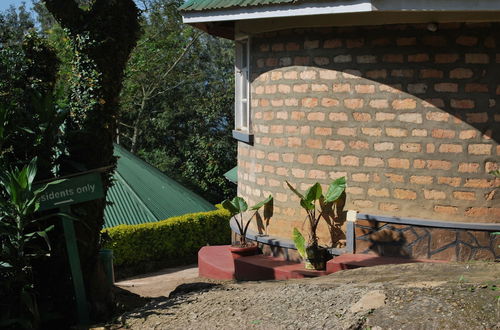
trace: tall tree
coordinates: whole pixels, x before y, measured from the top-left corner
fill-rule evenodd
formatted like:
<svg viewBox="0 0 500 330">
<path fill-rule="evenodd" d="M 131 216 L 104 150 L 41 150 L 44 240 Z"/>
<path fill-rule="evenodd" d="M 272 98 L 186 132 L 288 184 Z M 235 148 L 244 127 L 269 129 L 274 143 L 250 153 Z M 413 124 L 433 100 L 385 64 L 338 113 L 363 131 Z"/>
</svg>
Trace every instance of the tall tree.
<svg viewBox="0 0 500 330">
<path fill-rule="evenodd" d="M 113 142 L 115 135 L 117 115 L 124 68 L 139 36 L 138 10 L 133 0 L 97 0 L 90 2 L 88 6 L 81 8 L 76 0 L 42 0 L 47 8 L 61 26 L 66 29 L 73 48 L 73 71 L 71 76 L 69 105 L 70 117 L 65 131 L 67 151 L 67 158 L 62 167 L 63 174 L 100 168 L 109 168 L 103 175 L 105 191 L 110 187 L 112 171 L 116 161 L 113 155 Z M 105 205 L 105 197 L 99 200 L 83 203 L 72 207 L 72 212 L 82 220 L 76 226 L 77 237 L 84 279 L 94 318 L 105 316 L 109 311 L 112 301 L 104 281 L 104 275 L 98 261 L 100 231 L 104 223 L 103 212 Z"/>
<path fill-rule="evenodd" d="M 120 136 L 120 143 L 137 153 L 170 176 L 186 185 L 214 203 L 218 202 L 235 193 L 234 188 L 222 175 L 236 164 L 236 145 L 231 137 L 233 100 L 233 49 L 230 42 L 202 34 L 183 24 L 177 9 L 180 4 L 178 0 L 163 1 L 153 0 L 145 0 L 141 3 L 146 10 L 141 23 L 144 33 L 132 55 L 127 67 L 122 98 Z"/>
</svg>

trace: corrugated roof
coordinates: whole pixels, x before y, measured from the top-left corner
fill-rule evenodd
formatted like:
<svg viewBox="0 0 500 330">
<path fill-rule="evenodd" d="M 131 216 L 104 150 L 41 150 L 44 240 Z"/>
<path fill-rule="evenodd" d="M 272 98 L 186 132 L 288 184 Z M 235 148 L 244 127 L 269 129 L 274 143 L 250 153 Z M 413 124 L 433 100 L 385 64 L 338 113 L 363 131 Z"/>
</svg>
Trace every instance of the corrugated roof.
<svg viewBox="0 0 500 330">
<path fill-rule="evenodd" d="M 272 5 L 286 3 L 293 3 L 299 1 L 293 0 L 187 0 L 182 6 L 178 8 L 183 11 L 197 11 L 219 9 L 223 9 L 237 7 L 248 7 L 253 6 Z"/>
<path fill-rule="evenodd" d="M 114 154 L 119 157 L 116 171 L 114 177 L 115 183 L 108 193 L 108 201 L 113 203 L 105 207 L 105 227 L 112 227 L 121 224 L 137 224 L 162 220 L 171 217 L 191 213 L 215 210 L 214 206 L 201 197 L 167 176 L 160 171 L 118 145 L 114 145 Z"/>
<path fill-rule="evenodd" d="M 224 176 L 226 179 L 234 183 L 237 183 L 238 181 L 238 168 L 237 166 L 233 168 L 225 173 Z"/>
</svg>

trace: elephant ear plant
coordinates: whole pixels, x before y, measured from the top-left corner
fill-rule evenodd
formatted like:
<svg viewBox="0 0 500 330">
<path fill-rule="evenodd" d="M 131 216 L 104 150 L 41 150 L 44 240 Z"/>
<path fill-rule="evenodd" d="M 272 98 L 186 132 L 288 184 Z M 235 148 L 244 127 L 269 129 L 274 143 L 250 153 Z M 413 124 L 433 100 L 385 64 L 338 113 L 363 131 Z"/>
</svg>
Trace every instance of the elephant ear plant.
<svg viewBox="0 0 500 330">
<path fill-rule="evenodd" d="M 319 247 L 317 233 L 317 228 L 321 219 L 328 215 L 326 214 L 332 211 L 334 207 L 343 207 L 336 203 L 343 204 L 344 199 L 346 183 L 345 177 L 341 177 L 330 184 L 324 196 L 320 183 L 316 183 L 309 188 L 303 195 L 299 192 L 287 181 L 288 187 L 299 197 L 301 206 L 306 212 L 306 217 L 309 227 L 309 233 L 307 241 L 296 227 L 293 234 L 295 244 L 299 253 L 305 261 L 305 265 L 306 269 L 315 269 L 317 270 L 324 269 L 326 260 L 325 250 Z"/>
<path fill-rule="evenodd" d="M 266 210 L 273 205 L 273 198 L 270 194 L 266 199 L 256 204 L 249 209 L 247 202 L 243 198 L 239 197 L 235 197 L 231 200 L 224 200 L 222 203 L 222 207 L 229 211 L 232 217 L 234 217 L 239 231 L 240 247 L 245 247 L 250 246 L 246 240 L 246 235 L 249 225 L 251 221 L 262 207 Z M 248 210 L 255 212 L 245 221 L 243 215 Z"/>
</svg>

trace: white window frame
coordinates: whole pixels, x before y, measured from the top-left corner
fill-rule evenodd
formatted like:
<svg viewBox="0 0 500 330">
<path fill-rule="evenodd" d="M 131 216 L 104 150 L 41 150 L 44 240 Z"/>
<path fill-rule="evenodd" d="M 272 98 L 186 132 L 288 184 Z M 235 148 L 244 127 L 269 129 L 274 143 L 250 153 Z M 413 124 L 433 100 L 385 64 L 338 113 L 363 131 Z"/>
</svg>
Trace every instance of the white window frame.
<svg viewBox="0 0 500 330">
<path fill-rule="evenodd" d="M 248 35 L 235 39 L 236 52 L 235 61 L 235 130 L 242 133 L 252 134 L 251 108 L 250 73 L 250 39 Z"/>
</svg>

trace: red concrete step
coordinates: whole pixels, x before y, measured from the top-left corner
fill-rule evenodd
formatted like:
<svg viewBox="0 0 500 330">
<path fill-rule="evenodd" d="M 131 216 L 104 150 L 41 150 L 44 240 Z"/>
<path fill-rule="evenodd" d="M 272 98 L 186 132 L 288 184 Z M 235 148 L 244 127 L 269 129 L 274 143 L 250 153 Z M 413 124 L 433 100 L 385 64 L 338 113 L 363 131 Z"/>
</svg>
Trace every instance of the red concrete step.
<svg viewBox="0 0 500 330">
<path fill-rule="evenodd" d="M 342 270 L 353 269 L 361 267 L 366 267 L 390 264 L 419 263 L 424 262 L 442 263 L 440 262 L 447 262 L 442 260 L 418 259 L 414 259 L 399 257 L 391 257 L 379 256 L 372 254 L 343 254 L 327 262 L 327 267 L 326 271 L 332 273 Z"/>
<path fill-rule="evenodd" d="M 215 279 L 230 280 L 230 279 L 245 280 L 281 280 L 322 276 L 330 274 L 338 271 L 362 267 L 366 267 L 389 264 L 396 264 L 422 262 L 447 262 L 436 260 L 399 258 L 393 257 L 381 257 L 376 255 L 366 254 L 345 254 L 337 257 L 327 262 L 327 266 L 325 271 L 306 270 L 303 263 L 292 262 L 277 258 L 261 255 L 233 258 L 228 245 L 222 246 L 207 246 L 200 249 L 198 253 L 198 260 L 199 276 Z"/>
</svg>

